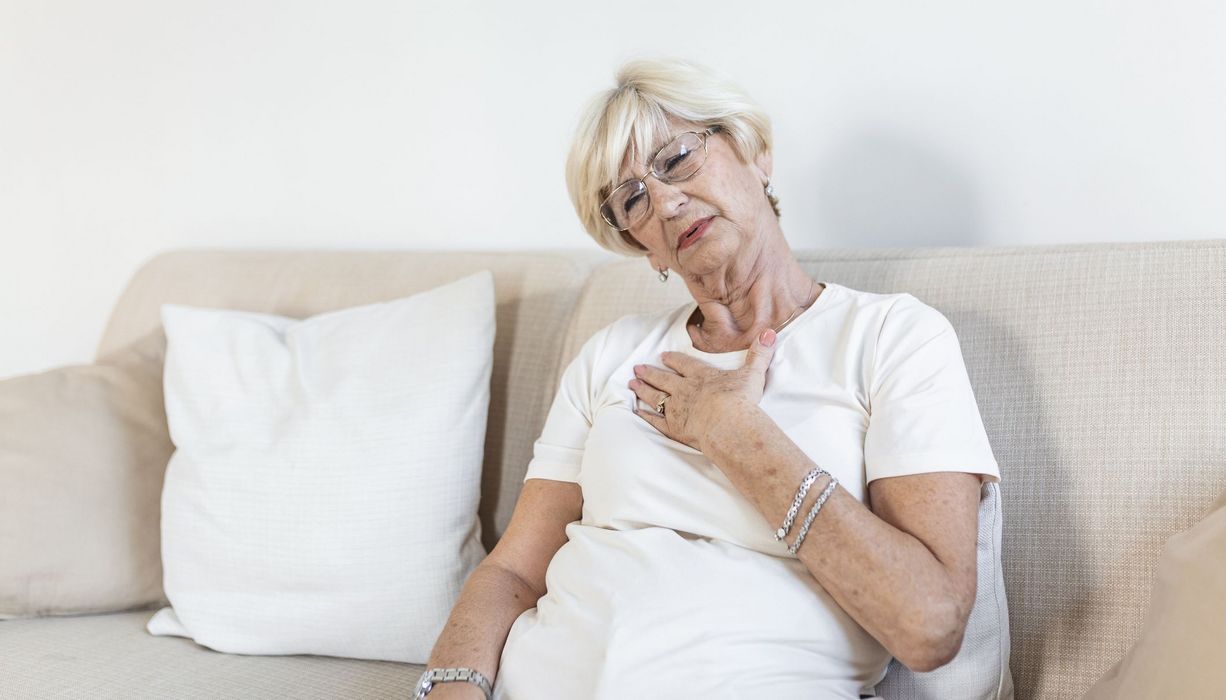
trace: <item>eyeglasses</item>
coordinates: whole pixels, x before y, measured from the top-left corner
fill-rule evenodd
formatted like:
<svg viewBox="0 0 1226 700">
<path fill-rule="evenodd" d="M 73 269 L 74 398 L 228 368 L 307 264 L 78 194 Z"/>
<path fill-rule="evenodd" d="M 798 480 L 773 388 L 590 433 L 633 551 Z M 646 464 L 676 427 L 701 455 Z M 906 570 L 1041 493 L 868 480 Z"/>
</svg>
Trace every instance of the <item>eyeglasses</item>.
<svg viewBox="0 0 1226 700">
<path fill-rule="evenodd" d="M 717 131 L 720 127 L 712 127 L 700 132 L 683 132 L 658 150 L 650 162 L 649 170 L 643 177 L 626 181 L 617 186 L 603 201 L 600 208 L 601 215 L 608 224 L 620 233 L 644 221 L 650 209 L 650 200 L 645 182 L 647 177 L 654 176 L 663 183 L 673 183 L 686 180 L 695 175 L 705 162 L 707 156 L 706 138 Z"/>
</svg>

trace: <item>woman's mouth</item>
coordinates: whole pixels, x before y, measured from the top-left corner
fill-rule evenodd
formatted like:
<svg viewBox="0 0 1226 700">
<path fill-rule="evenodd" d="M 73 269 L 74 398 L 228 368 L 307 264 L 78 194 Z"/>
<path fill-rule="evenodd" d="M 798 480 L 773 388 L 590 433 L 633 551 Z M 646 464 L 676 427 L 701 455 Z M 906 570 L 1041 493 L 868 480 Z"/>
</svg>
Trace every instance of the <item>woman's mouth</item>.
<svg viewBox="0 0 1226 700">
<path fill-rule="evenodd" d="M 712 216 L 698 221 L 687 230 L 680 238 L 678 250 L 682 250 L 694 244 L 705 232 L 714 217 Z"/>
</svg>

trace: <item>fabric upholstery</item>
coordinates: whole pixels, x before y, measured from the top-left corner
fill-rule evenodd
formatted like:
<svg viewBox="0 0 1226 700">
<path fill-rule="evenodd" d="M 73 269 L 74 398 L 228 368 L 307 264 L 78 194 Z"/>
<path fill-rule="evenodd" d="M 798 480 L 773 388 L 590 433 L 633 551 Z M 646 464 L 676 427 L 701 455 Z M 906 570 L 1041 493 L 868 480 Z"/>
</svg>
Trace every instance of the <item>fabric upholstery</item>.
<svg viewBox="0 0 1226 700">
<path fill-rule="evenodd" d="M 128 346 L 118 348 L 92 365 L 66 367 L 0 381 L 0 618 L 127 610 L 164 600 L 159 545 L 159 498 L 165 466 L 172 450 L 163 409 L 161 371 L 166 339 L 156 330 Z"/>
<path fill-rule="evenodd" d="M 150 636 L 143 627 L 152 610 L 115 614 L 5 621 L 0 624 L 0 697 L 13 700 L 72 699 L 160 700 L 292 698 L 296 700 L 349 700 L 409 698 L 423 667 L 418 665 L 303 655 L 274 657 L 225 654 L 204 648 L 187 639 Z"/>
</svg>

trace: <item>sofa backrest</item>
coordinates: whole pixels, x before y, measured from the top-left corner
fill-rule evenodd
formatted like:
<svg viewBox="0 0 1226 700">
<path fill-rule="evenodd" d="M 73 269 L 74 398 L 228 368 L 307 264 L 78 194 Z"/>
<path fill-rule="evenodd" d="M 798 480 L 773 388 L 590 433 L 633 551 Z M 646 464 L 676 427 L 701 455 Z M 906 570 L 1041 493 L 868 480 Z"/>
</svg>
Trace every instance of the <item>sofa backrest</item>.
<svg viewBox="0 0 1226 700">
<path fill-rule="evenodd" d="M 169 302 L 205 307 L 248 310 L 301 318 L 330 310 L 400 298 L 450 282 L 483 269 L 492 270 L 496 299 L 496 332 L 480 506 L 483 542 L 490 550 L 509 522 L 532 451 L 532 444 L 541 431 L 553 392 L 552 380 L 559 362 L 563 336 L 571 319 L 573 307 L 592 269 L 611 259 L 611 254 L 579 251 L 549 252 L 466 252 L 406 251 L 382 252 L 320 251 L 177 251 L 156 256 L 136 273 L 115 307 L 97 351 L 101 356 L 160 328 L 160 305 Z"/>
<path fill-rule="evenodd" d="M 1011 666 L 1017 698 L 1079 698 L 1137 639 L 1147 606 L 1156 560 L 1166 539 L 1199 520 L 1226 483 L 1226 240 L 1132 244 L 1089 244 L 1039 247 L 797 251 L 796 257 L 813 278 L 871 292 L 908 292 L 946 314 L 956 330 L 988 435 L 1001 470 L 1004 511 L 1003 560 L 1011 627 Z M 597 268 L 582 295 L 563 353 L 566 362 L 592 333 L 623 314 L 677 306 L 691 298 L 676 276 L 663 285 L 643 260 L 628 260 Z"/>
<path fill-rule="evenodd" d="M 1099 244 L 1033 247 L 799 251 L 797 257 L 812 276 L 864 291 L 909 292 L 945 313 L 958 333 L 971 380 L 1003 478 L 1005 575 L 1011 624 L 1013 677 L 1018 698 L 1078 698 L 1137 638 L 1146 608 L 1156 559 L 1166 539 L 1198 520 L 1226 482 L 1226 240 L 1143 244 Z M 673 307 L 690 299 L 677 276 L 661 285 L 644 260 L 622 260 L 598 252 L 282 252 L 183 251 L 160 255 L 139 271 L 117 305 L 98 351 L 106 353 L 159 328 L 159 305 L 165 302 L 260 311 L 296 317 L 409 295 L 487 268 L 494 274 L 499 309 L 480 516 L 487 548 L 503 533 L 562 370 L 590 334 L 622 315 Z"/>
</svg>

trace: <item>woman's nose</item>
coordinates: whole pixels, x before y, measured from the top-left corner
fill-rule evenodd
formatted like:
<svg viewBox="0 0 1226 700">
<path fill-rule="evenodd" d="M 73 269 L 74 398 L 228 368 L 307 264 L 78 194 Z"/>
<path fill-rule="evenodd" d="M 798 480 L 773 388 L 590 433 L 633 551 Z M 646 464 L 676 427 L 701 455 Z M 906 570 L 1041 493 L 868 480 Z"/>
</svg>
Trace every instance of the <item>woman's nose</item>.
<svg viewBox="0 0 1226 700">
<path fill-rule="evenodd" d="M 688 197 L 677 184 L 668 184 L 653 177 L 647 179 L 648 194 L 653 205 L 656 215 L 669 220 L 680 214 L 688 201 Z"/>
</svg>

